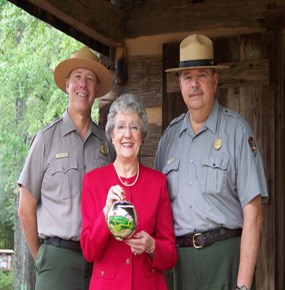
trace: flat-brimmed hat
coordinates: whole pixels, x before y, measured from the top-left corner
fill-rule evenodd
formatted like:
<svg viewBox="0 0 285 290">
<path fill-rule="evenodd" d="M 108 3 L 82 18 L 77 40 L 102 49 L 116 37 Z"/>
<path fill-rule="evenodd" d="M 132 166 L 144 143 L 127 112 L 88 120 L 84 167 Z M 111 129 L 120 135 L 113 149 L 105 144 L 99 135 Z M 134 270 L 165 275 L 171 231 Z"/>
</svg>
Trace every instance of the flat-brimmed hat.
<svg viewBox="0 0 285 290">
<path fill-rule="evenodd" d="M 84 47 L 74 52 L 73 52 L 71 56 L 57 65 L 54 71 L 54 79 L 56 84 L 62 91 L 66 93 L 66 81 L 71 71 L 77 68 L 85 68 L 89 69 L 95 73 L 100 83 L 100 90 L 96 93 L 96 97 L 100 97 L 107 94 L 111 90 L 113 83 L 112 75 L 103 65 L 99 63 L 99 59 L 93 51 L 87 47 Z"/>
<path fill-rule="evenodd" d="M 211 40 L 207 37 L 201 34 L 192 34 L 184 39 L 180 44 L 180 62 L 178 68 L 172 68 L 164 70 L 167 72 L 176 72 L 184 70 L 193 69 L 206 68 L 225 69 L 230 67 L 222 65 L 217 65 L 214 60 L 214 53 L 213 44 Z"/>
</svg>

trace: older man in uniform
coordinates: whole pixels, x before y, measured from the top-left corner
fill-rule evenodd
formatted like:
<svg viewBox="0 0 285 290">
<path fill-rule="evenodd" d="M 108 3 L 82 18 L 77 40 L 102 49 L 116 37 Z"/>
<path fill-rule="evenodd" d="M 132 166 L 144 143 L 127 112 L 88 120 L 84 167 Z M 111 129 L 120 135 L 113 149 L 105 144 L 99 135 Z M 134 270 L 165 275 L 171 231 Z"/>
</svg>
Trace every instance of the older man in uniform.
<svg viewBox="0 0 285 290">
<path fill-rule="evenodd" d="M 180 64 L 179 68 L 168 69 L 167 72 L 180 72 L 179 81 L 182 96 L 189 111 L 173 121 L 165 131 L 160 141 L 155 162 L 155 168 L 165 173 L 167 177 L 174 218 L 175 233 L 177 238 L 178 256 L 178 263 L 174 271 L 174 289 L 179 290 L 214 290 L 255 289 L 255 283 L 254 276 L 259 245 L 262 220 L 262 209 L 261 196 L 268 196 L 265 176 L 260 153 L 255 143 L 252 130 L 248 124 L 240 115 L 225 108 L 216 100 L 218 85 L 218 69 L 224 69 L 228 67 L 215 64 L 212 41 L 208 37 L 198 34 L 193 34 L 184 39 L 180 45 Z"/>
<path fill-rule="evenodd" d="M 112 86 L 112 76 L 108 70 L 98 62 L 98 57 L 88 47 L 84 47 L 73 53 L 70 58 L 63 61 L 55 69 L 54 78 L 58 87 L 69 96 L 69 105 L 62 118 L 56 119 L 53 123 L 42 129 L 37 133 L 33 141 L 23 169 L 18 181 L 20 188 L 19 216 L 28 246 L 35 261 L 36 277 L 36 290 L 87 290 L 93 267 L 84 259 L 79 242 L 81 225 L 81 192 L 83 175 L 92 169 L 110 163 L 114 158 L 114 151 L 108 142 L 104 132 L 91 120 L 91 109 L 95 99 L 108 93 Z"/>
</svg>

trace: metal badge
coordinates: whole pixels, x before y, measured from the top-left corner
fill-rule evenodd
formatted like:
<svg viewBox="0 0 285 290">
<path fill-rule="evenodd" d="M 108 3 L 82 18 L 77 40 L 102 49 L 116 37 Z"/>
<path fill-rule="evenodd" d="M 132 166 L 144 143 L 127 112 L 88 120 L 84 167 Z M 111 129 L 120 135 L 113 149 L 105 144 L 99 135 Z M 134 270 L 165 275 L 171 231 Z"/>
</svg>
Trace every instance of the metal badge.
<svg viewBox="0 0 285 290">
<path fill-rule="evenodd" d="M 68 152 L 64 152 L 62 153 L 57 153 L 56 156 L 57 159 L 66 158 L 69 156 Z"/>
<path fill-rule="evenodd" d="M 214 149 L 219 150 L 222 146 L 222 140 L 219 138 L 217 138 L 214 142 Z"/>
<path fill-rule="evenodd" d="M 174 162 L 176 159 L 177 158 L 173 157 L 167 161 L 167 165 L 168 165 Z"/>
<path fill-rule="evenodd" d="M 102 155 L 106 156 L 107 154 L 107 147 L 103 144 L 102 143 L 99 147 L 99 151 Z"/>
</svg>

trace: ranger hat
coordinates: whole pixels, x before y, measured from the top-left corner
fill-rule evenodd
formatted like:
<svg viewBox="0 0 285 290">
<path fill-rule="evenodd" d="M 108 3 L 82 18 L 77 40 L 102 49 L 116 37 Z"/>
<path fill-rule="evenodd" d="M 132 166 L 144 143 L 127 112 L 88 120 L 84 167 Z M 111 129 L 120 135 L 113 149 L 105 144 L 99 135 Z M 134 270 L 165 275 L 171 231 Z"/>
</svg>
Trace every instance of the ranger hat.
<svg viewBox="0 0 285 290">
<path fill-rule="evenodd" d="M 176 72 L 191 69 L 208 68 L 225 69 L 229 66 L 217 65 L 214 60 L 214 55 L 213 44 L 211 40 L 207 37 L 201 34 L 192 34 L 184 39 L 180 44 L 180 62 L 178 68 L 172 68 L 164 70 L 167 72 Z"/>
<path fill-rule="evenodd" d="M 56 84 L 62 91 L 66 93 L 66 80 L 71 72 L 73 70 L 77 68 L 85 68 L 89 69 L 95 73 L 99 81 L 100 85 L 100 90 L 96 93 L 96 97 L 100 97 L 107 94 L 111 90 L 113 83 L 112 75 L 107 69 L 106 67 L 99 63 L 99 59 L 93 51 L 87 47 L 84 47 L 74 52 L 68 59 L 63 61 L 57 65 L 54 71 L 54 79 Z"/>
</svg>

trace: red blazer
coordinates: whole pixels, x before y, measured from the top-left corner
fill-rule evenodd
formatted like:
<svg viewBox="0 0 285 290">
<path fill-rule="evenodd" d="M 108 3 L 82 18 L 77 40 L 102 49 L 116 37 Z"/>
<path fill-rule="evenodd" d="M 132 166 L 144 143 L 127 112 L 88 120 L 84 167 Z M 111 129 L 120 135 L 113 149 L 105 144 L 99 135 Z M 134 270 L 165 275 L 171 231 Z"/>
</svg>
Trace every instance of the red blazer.
<svg viewBox="0 0 285 290">
<path fill-rule="evenodd" d="M 89 289 L 94 290 L 167 290 L 166 282 L 164 278 L 163 271 L 174 267 L 177 260 L 177 256 L 175 240 L 173 228 L 173 220 L 167 188 L 166 177 L 162 173 L 146 167 L 140 164 L 140 172 L 139 177 L 135 185 L 131 187 L 127 187 L 121 184 L 114 169 L 113 164 L 95 169 L 88 173 L 84 176 L 82 198 L 82 219 L 81 244 L 84 256 L 90 262 L 94 262 L 93 271 Z M 107 194 L 110 187 L 119 184 L 126 190 L 126 199 L 130 201 L 134 204 L 138 218 L 138 223 L 137 232 L 143 230 L 147 232 L 155 239 L 156 248 L 153 260 L 148 254 L 134 255 L 131 252 L 130 247 L 123 242 L 116 240 L 109 231 L 103 213 L 103 207 L 105 206 Z"/>
</svg>

